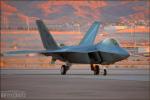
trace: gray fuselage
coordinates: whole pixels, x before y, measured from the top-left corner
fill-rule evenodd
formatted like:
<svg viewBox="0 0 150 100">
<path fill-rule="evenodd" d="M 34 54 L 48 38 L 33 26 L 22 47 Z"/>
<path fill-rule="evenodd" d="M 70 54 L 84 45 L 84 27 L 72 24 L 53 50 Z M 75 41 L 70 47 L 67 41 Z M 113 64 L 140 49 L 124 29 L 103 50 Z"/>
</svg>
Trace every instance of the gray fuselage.
<svg viewBox="0 0 150 100">
<path fill-rule="evenodd" d="M 61 53 L 58 55 L 62 57 L 61 58 L 60 60 L 71 63 L 82 64 L 111 64 L 116 62 L 127 58 L 128 56 L 129 58 L 129 53 L 123 48 L 122 48 L 117 44 L 114 43 L 114 41 L 117 42 L 113 39 L 107 39 L 95 45 L 78 46 L 69 46 L 61 48 L 61 51 L 65 51 L 65 53 Z M 91 52 L 86 52 L 86 51 L 90 51 Z M 83 52 L 81 52 L 81 51 L 85 51 Z M 80 51 L 79 53 L 78 51 L 79 51 Z"/>
</svg>

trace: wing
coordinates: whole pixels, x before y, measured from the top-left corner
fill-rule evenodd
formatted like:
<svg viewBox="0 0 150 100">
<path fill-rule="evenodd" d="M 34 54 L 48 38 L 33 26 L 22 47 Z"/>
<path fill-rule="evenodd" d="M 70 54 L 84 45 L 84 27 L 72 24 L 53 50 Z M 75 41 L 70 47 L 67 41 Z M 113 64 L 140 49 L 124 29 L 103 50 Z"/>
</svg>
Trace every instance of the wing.
<svg viewBox="0 0 150 100">
<path fill-rule="evenodd" d="M 21 54 L 43 54 L 48 55 L 48 53 L 50 57 L 51 56 L 54 54 L 69 53 L 73 52 L 71 53 L 75 52 L 82 53 L 87 53 L 96 51 L 96 50 L 93 46 L 95 45 L 90 45 L 92 46 L 67 46 L 63 48 L 55 50 L 25 50 L 13 51 L 9 51 L 5 53 L 2 54 L 6 55 L 10 55 L 14 54 L 12 55 Z"/>
<path fill-rule="evenodd" d="M 16 51 L 9 51 L 2 54 L 6 55 L 10 55 L 23 54 L 44 54 L 42 53 L 46 52 L 46 50 L 20 50 Z"/>
<path fill-rule="evenodd" d="M 25 54 L 25 55 L 30 54 L 41 54 L 45 56 L 52 56 L 52 58 L 57 59 L 63 59 L 60 54 L 57 54 L 60 52 L 53 50 L 54 51 L 46 50 L 22 50 L 18 51 L 11 51 L 4 53 L 3 52 L 3 56 L 10 56 L 14 55 Z"/>
<path fill-rule="evenodd" d="M 95 52 L 96 50 L 93 46 L 92 48 L 93 44 L 91 47 L 83 47 L 79 46 L 71 47 L 72 46 L 62 48 L 57 50 L 28 50 L 14 51 L 10 51 L 2 54 L 5 56 L 5 55 L 8 56 L 22 54 L 41 54 L 47 56 L 52 56 L 52 60 L 53 58 L 52 62 L 53 60 L 56 61 L 58 59 L 62 61 L 66 61 L 67 60 L 66 57 L 71 54 L 75 54 L 73 55 L 80 54 L 87 54 L 91 52 Z"/>
</svg>

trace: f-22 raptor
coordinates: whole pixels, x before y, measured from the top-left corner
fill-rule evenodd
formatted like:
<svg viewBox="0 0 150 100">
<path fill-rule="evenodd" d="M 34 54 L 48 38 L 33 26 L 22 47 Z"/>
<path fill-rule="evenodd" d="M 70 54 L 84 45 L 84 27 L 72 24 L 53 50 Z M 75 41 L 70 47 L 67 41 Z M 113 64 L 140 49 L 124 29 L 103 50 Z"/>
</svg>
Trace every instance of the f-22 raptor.
<svg viewBox="0 0 150 100">
<path fill-rule="evenodd" d="M 90 64 L 91 68 L 91 69 L 94 73 L 94 75 L 98 75 L 100 72 L 99 64 L 100 65 L 104 66 L 107 65 L 112 64 L 116 62 L 120 61 L 129 57 L 129 55 L 128 51 L 121 47 L 120 46 L 118 42 L 114 39 L 110 38 L 107 38 L 103 40 L 96 44 L 94 44 L 94 41 L 98 32 L 100 25 L 101 25 L 100 22 L 96 21 L 94 22 L 85 35 L 79 44 L 80 45 L 74 46 L 66 46 L 62 47 L 58 46 L 58 45 L 51 34 L 49 32 L 48 28 L 47 28 L 42 20 L 36 20 L 36 22 L 41 38 L 45 50 L 30 50 L 14 51 L 10 51 L 6 53 L 9 54 L 27 54 L 34 53 L 41 54 L 47 56 L 52 56 L 52 61 L 60 60 L 61 61 L 65 62 L 65 64 L 61 66 L 61 73 L 62 75 L 66 75 L 66 73 L 70 68 L 72 64 Z M 107 75 L 107 71 L 105 68 L 104 71 L 103 75 Z"/>
</svg>

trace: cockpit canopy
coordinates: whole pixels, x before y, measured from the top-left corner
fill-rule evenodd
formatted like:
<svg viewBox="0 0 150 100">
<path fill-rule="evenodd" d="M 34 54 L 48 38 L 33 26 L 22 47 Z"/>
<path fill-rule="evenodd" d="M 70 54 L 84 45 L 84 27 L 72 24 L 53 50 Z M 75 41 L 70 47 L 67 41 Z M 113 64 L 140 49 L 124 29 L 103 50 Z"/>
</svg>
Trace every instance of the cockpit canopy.
<svg viewBox="0 0 150 100">
<path fill-rule="evenodd" d="M 108 39 L 104 39 L 104 40 L 100 42 L 103 44 L 111 46 L 114 45 L 115 46 L 119 46 L 119 43 L 117 42 L 118 41 L 112 38 L 106 38 Z"/>
</svg>

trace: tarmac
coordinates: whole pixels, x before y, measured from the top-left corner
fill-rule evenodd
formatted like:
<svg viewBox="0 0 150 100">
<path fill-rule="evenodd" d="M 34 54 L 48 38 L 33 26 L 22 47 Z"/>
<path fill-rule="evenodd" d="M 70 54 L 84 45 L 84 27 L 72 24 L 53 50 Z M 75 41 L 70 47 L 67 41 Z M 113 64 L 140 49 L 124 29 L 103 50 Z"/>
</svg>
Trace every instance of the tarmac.
<svg viewBox="0 0 150 100">
<path fill-rule="evenodd" d="M 103 77 L 102 73 L 99 75 L 95 75 L 90 71 L 86 69 L 81 69 L 83 70 L 77 69 L 68 71 L 67 75 L 60 75 L 60 73 L 58 69 L 54 69 L 48 70 L 42 69 L 34 70 L 28 69 L 24 70 L 5 69 L 1 70 L 1 98 L 6 100 L 7 99 L 19 100 L 22 99 L 28 100 L 32 99 L 37 100 L 37 99 L 42 100 L 92 100 L 150 100 L 150 88 L 149 71 L 145 69 L 109 69 L 108 71 L 108 75 Z"/>
</svg>

